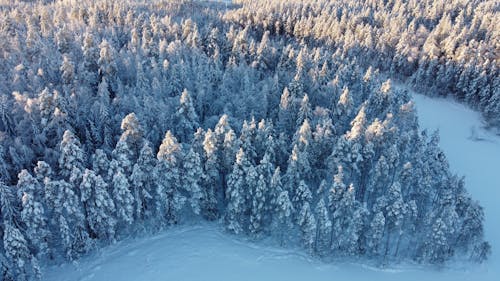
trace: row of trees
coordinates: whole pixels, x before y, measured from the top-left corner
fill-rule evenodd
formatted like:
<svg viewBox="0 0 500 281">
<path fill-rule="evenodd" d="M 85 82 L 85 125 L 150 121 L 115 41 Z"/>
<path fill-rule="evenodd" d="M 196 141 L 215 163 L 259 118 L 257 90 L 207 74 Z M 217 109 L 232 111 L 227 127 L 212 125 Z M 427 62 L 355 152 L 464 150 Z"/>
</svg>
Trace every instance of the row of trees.
<svg viewBox="0 0 500 281">
<path fill-rule="evenodd" d="M 376 69 L 369 67 L 345 48 L 332 48 L 319 42 L 260 28 L 262 23 L 245 20 L 248 2 L 234 12 L 224 13 L 226 6 L 191 2 L 82 1 L 77 4 L 57 1 L 50 3 L 16 3 L 0 8 L 1 71 L 7 75 L 0 77 L 0 169 L 1 237 L 0 258 L 3 280 L 30 279 L 40 275 L 39 264 L 58 262 L 63 258 L 73 260 L 90 250 L 130 235 L 147 233 L 183 222 L 204 219 L 220 221 L 231 232 L 257 238 L 270 236 L 283 245 L 302 245 L 309 253 L 322 257 L 367 257 L 383 263 L 411 259 L 426 263 L 442 263 L 454 256 L 483 260 L 489 254 L 489 245 L 483 241 L 483 213 L 481 208 L 466 192 L 463 180 L 450 173 L 445 156 L 438 146 L 439 135 L 420 132 L 409 93 L 393 89 L 390 80 L 382 81 Z"/>
</svg>

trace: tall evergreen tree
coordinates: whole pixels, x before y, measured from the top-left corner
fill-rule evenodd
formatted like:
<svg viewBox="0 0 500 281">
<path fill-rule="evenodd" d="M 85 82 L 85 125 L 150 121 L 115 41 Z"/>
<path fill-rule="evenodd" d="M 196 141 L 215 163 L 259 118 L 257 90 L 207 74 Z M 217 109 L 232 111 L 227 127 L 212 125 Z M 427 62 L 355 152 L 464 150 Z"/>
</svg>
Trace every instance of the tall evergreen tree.
<svg viewBox="0 0 500 281">
<path fill-rule="evenodd" d="M 47 224 L 47 219 L 44 206 L 43 189 L 37 180 L 26 170 L 22 170 L 18 177 L 17 189 L 21 196 L 21 219 L 26 227 L 26 232 L 25 230 L 26 237 L 30 242 L 31 247 L 33 247 L 35 255 L 41 259 L 50 256 L 50 252 L 48 242 L 50 237 L 50 233 Z"/>
<path fill-rule="evenodd" d="M 246 202 L 248 189 L 247 181 L 246 180 L 247 170 L 251 165 L 245 153 L 241 147 L 236 156 L 236 161 L 233 166 L 233 169 L 228 179 L 228 188 L 226 191 L 226 196 L 228 203 L 226 214 L 226 222 L 228 230 L 229 230 L 237 234 L 245 231 L 248 223 L 245 217 L 246 212 L 248 207 Z"/>
<path fill-rule="evenodd" d="M 106 239 L 113 241 L 115 237 L 115 228 L 116 224 L 115 213 L 115 205 L 108 191 L 108 186 L 101 177 L 91 170 L 86 169 L 83 176 L 82 182 L 80 186 L 81 194 L 81 200 L 84 206 L 86 218 L 90 229 L 95 237 Z"/>
<path fill-rule="evenodd" d="M 189 92 L 185 88 L 180 97 L 180 103 L 175 114 L 176 124 L 176 132 L 181 142 L 188 142 L 192 137 L 192 135 L 199 126 L 198 116 L 197 115 L 192 101 Z"/>
<path fill-rule="evenodd" d="M 134 221 L 134 198 L 130 190 L 130 185 L 128 180 L 120 169 L 113 175 L 112 186 L 112 193 L 116 208 L 117 216 L 119 221 L 124 225 L 131 225 Z"/>
<path fill-rule="evenodd" d="M 182 163 L 181 184 L 186 191 L 189 197 L 190 208 L 194 214 L 199 215 L 201 211 L 201 206 L 204 194 L 203 193 L 200 185 L 203 175 L 203 170 L 201 164 L 200 156 L 191 148 L 185 155 Z"/>
<path fill-rule="evenodd" d="M 134 214 L 135 220 L 149 219 L 152 218 L 155 204 L 155 184 L 156 180 L 153 172 L 156 165 L 156 160 L 154 156 L 153 151 L 148 142 L 144 142 L 143 146 L 140 152 L 139 157 L 132 170 L 132 173 L 130 177 L 131 191 L 135 201 L 135 210 Z"/>
<path fill-rule="evenodd" d="M 157 204 L 156 208 L 157 214 L 164 218 L 167 225 L 177 223 L 179 218 L 179 211 L 184 206 L 185 198 L 180 192 L 180 166 L 182 159 L 182 153 L 180 145 L 170 131 L 167 131 L 157 154 L 158 163 L 155 169 L 156 184 Z"/>
<path fill-rule="evenodd" d="M 67 180 L 71 183 L 75 185 L 79 185 L 81 178 L 83 174 L 85 159 L 84 151 L 82 150 L 80 142 L 76 136 L 70 131 L 66 130 L 64 133 L 63 138 L 60 144 L 60 152 L 61 152 L 59 160 L 60 174 Z"/>
</svg>

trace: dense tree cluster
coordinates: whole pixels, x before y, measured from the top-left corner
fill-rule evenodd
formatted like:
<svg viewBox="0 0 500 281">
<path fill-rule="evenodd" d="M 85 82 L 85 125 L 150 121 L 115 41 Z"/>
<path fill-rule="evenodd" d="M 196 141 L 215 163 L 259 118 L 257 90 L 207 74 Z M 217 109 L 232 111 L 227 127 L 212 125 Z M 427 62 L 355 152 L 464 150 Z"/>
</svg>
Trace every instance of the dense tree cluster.
<svg viewBox="0 0 500 281">
<path fill-rule="evenodd" d="M 482 112 L 488 124 L 497 128 L 500 124 L 500 62 L 498 45 L 500 25 L 498 20 L 500 13 L 498 2 L 493 0 L 449 0 L 443 1 L 363 0 L 359 1 L 343 0 L 321 0 L 317 1 L 305 0 L 280 1 L 256 0 L 236 0 L 243 6 L 228 14 L 227 18 L 242 25 L 250 24 L 261 33 L 269 31 L 272 36 L 285 36 L 299 39 L 313 45 L 327 45 L 350 57 L 356 58 L 357 63 L 363 66 L 373 66 L 397 79 L 433 96 L 451 96 Z"/>
<path fill-rule="evenodd" d="M 324 35 L 312 36 L 305 20 L 316 13 L 316 4 L 262 5 L 270 9 L 279 9 L 271 15 L 296 15 L 290 22 L 266 19 L 267 14 L 248 3 L 229 13 L 224 5 L 189 2 L 81 1 L 75 4 L 58 1 L 51 3 L 18 3 L 0 7 L 0 69 L 5 75 L 0 78 L 0 211 L 0 280 L 25 280 L 40 276 L 40 264 L 58 262 L 62 259 L 74 260 L 93 249 L 130 235 L 159 230 L 185 221 L 218 220 L 228 231 L 254 238 L 272 237 L 282 245 L 300 245 L 311 254 L 321 257 L 364 257 L 385 263 L 406 260 L 440 264 L 455 256 L 481 261 L 487 257 L 490 247 L 483 239 L 483 210 L 465 191 L 464 180 L 451 173 L 445 156 L 438 146 L 439 135 L 419 130 L 415 110 L 407 92 L 397 89 L 366 62 L 384 70 L 384 64 L 373 61 L 361 62 L 354 49 L 319 43 Z M 369 22 L 374 16 L 380 25 L 384 22 L 380 15 L 359 11 Z M 373 53 L 379 59 L 393 57 Z"/>
</svg>

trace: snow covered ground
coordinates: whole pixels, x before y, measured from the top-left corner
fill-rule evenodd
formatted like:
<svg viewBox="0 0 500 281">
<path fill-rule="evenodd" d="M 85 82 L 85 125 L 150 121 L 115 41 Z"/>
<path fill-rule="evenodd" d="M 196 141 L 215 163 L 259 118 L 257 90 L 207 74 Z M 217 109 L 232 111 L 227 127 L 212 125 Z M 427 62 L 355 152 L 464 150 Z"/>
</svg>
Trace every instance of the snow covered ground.
<svg viewBox="0 0 500 281">
<path fill-rule="evenodd" d="M 451 167 L 454 172 L 466 176 L 467 188 L 475 199 L 479 200 L 486 212 L 486 239 L 492 243 L 493 254 L 487 263 L 480 265 L 451 265 L 443 270 L 409 265 L 398 265 L 385 269 L 352 263 L 342 263 L 328 264 L 309 258 L 303 251 L 265 246 L 261 243 L 254 243 L 226 234 L 214 224 L 176 227 L 164 233 L 148 238 L 121 241 L 81 260 L 77 265 L 69 264 L 47 268 L 43 280 L 52 281 L 91 281 L 104 280 L 163 281 L 167 280 L 178 281 L 189 280 L 204 281 L 285 280 L 289 281 L 300 280 L 472 280 L 476 281 L 500 280 L 500 226 L 497 218 L 500 214 L 500 138 L 482 129 L 479 114 L 463 106 L 448 100 L 434 99 L 419 95 L 414 96 L 422 126 L 430 130 L 439 129 L 441 133 L 441 144 L 451 163 Z"/>
</svg>

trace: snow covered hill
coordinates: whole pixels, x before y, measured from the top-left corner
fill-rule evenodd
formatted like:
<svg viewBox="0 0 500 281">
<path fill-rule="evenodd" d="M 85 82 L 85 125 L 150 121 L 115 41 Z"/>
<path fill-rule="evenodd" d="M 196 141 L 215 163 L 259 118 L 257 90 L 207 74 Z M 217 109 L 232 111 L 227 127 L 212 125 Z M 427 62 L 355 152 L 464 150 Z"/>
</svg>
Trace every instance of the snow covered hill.
<svg viewBox="0 0 500 281">
<path fill-rule="evenodd" d="M 463 266 L 459 264 L 453 264 L 444 269 L 438 270 L 427 267 L 408 265 L 394 266 L 388 269 L 384 269 L 348 262 L 328 264 L 310 258 L 300 250 L 271 247 L 246 241 L 226 234 L 214 224 L 176 227 L 162 234 L 147 238 L 123 241 L 103 249 L 91 256 L 84 258 L 76 265 L 69 264 L 48 268 L 43 279 L 49 281 L 146 280 L 150 281 L 171 280 L 179 281 L 186 280 L 206 281 L 243 280 L 381 280 L 497 280 L 500 275 L 499 243 L 500 229 L 496 218 L 500 212 L 499 196 L 500 174 L 500 138 L 482 129 L 479 114 L 449 100 L 434 99 L 414 94 L 421 125 L 430 130 L 439 129 L 441 134 L 441 145 L 450 161 L 452 170 L 457 173 L 466 176 L 467 188 L 485 209 L 486 219 L 486 238 L 492 245 L 493 254 L 485 264 Z"/>
</svg>

